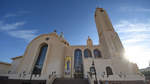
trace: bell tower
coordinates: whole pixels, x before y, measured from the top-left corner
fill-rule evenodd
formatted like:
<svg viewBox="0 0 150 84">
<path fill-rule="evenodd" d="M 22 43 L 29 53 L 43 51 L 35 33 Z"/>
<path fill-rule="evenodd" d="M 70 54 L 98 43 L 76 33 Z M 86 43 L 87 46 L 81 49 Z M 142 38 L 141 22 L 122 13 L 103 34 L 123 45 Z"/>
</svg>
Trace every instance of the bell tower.
<svg viewBox="0 0 150 84">
<path fill-rule="evenodd" d="M 103 8 L 96 8 L 95 15 L 95 20 L 98 33 L 99 38 L 99 42 L 101 46 L 103 53 L 104 57 L 105 56 L 104 58 L 111 58 L 113 56 L 114 58 L 114 56 L 118 57 L 122 57 L 124 49 L 122 44 L 118 35 L 115 31 L 108 16 L 106 12 Z"/>
<path fill-rule="evenodd" d="M 90 47 L 94 46 L 93 45 L 92 39 L 88 36 L 87 42 L 87 46 Z"/>
</svg>

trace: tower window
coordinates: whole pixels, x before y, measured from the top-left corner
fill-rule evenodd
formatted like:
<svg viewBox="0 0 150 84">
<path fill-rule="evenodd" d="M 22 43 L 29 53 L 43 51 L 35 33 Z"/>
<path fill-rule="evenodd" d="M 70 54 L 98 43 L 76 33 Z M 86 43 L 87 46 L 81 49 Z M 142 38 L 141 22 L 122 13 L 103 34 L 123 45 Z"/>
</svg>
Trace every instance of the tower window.
<svg viewBox="0 0 150 84">
<path fill-rule="evenodd" d="M 102 9 L 99 11 L 104 12 L 104 10 Z"/>
<path fill-rule="evenodd" d="M 84 52 L 84 56 L 85 58 L 92 57 L 91 51 L 89 49 L 85 49 Z"/>
<path fill-rule="evenodd" d="M 102 56 L 101 57 L 101 52 L 97 49 L 95 49 L 94 52 L 94 57 L 97 58 L 101 58 Z"/>
<path fill-rule="evenodd" d="M 49 38 L 48 36 L 47 38 L 44 39 L 48 41 L 49 39 Z"/>
<path fill-rule="evenodd" d="M 42 69 L 44 62 L 47 50 L 48 46 L 47 44 L 44 44 L 40 49 L 39 55 L 36 62 L 33 70 L 33 74 L 41 74 Z"/>
</svg>

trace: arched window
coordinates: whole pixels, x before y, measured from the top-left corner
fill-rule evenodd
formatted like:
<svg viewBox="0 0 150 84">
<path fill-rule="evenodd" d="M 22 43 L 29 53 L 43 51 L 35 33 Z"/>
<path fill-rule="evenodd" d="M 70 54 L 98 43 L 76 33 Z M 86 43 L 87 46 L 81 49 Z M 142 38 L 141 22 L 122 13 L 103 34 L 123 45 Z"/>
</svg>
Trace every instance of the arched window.
<svg viewBox="0 0 150 84">
<path fill-rule="evenodd" d="M 70 70 L 70 61 L 68 59 L 67 64 L 67 70 Z"/>
<path fill-rule="evenodd" d="M 48 46 L 47 44 L 43 44 L 40 49 L 40 51 L 37 59 L 35 63 L 35 65 L 33 70 L 33 74 L 41 74 L 42 69 L 44 62 L 47 50 Z"/>
<path fill-rule="evenodd" d="M 109 75 L 113 75 L 113 73 L 111 67 L 107 66 L 106 68 L 107 76 Z"/>
<path fill-rule="evenodd" d="M 92 54 L 90 50 L 89 49 L 85 49 L 84 52 L 84 56 L 85 58 L 92 57 Z"/>
<path fill-rule="evenodd" d="M 101 52 L 97 49 L 95 49 L 94 52 L 94 57 L 97 58 L 101 58 L 102 56 L 101 57 Z"/>
<path fill-rule="evenodd" d="M 82 51 L 80 49 L 76 49 L 74 53 L 74 68 L 76 73 L 83 73 L 83 64 L 82 55 Z"/>
</svg>

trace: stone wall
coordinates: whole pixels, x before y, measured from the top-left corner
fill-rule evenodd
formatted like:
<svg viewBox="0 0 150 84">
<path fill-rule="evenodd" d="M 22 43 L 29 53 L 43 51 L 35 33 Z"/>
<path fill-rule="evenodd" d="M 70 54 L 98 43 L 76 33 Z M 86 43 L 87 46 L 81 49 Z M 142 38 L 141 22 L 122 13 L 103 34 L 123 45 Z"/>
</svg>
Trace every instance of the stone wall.
<svg viewBox="0 0 150 84">
<path fill-rule="evenodd" d="M 11 65 L 7 63 L 1 62 L 0 63 L 0 74 L 7 74 L 9 70 Z"/>
</svg>

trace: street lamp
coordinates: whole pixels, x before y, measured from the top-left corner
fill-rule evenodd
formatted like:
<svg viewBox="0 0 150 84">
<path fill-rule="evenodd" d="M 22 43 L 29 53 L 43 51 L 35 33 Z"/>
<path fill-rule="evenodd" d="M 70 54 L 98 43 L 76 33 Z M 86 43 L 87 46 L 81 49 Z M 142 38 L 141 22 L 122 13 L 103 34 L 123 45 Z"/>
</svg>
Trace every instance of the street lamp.
<svg viewBox="0 0 150 84">
<path fill-rule="evenodd" d="M 92 66 L 90 67 L 90 71 L 92 75 L 95 75 L 95 80 L 97 81 L 94 81 L 94 84 L 98 84 L 96 71 L 94 61 L 92 61 Z"/>
</svg>

